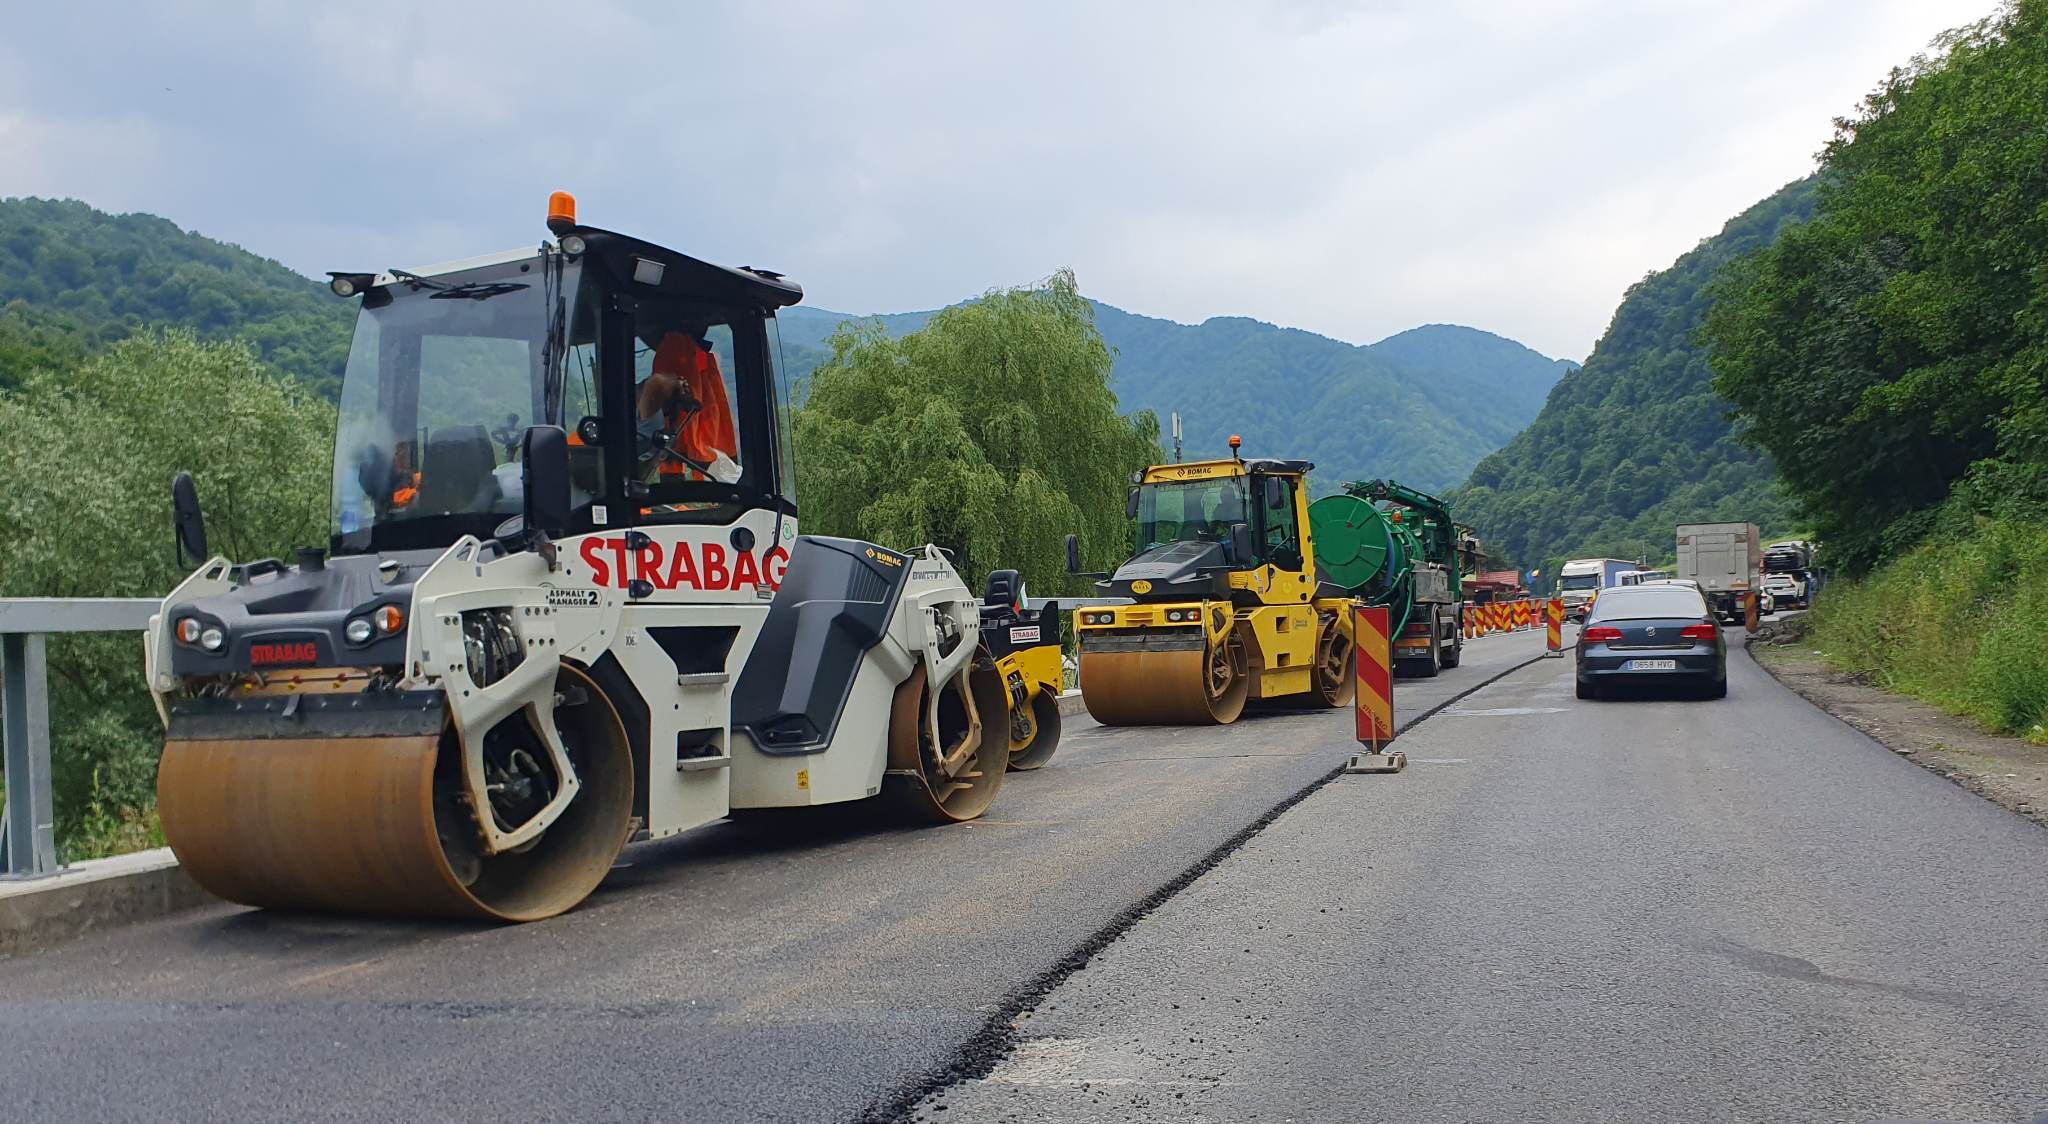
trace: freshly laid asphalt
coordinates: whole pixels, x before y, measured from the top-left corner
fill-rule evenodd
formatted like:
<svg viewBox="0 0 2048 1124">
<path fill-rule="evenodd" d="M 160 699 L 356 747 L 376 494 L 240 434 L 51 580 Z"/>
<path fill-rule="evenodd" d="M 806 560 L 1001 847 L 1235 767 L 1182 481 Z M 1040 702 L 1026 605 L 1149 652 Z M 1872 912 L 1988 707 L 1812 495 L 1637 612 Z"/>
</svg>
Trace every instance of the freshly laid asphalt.
<svg viewBox="0 0 2048 1124">
<path fill-rule="evenodd" d="M 916 1119 L 958 1121 L 1705 1121 L 2048 1120 L 2048 832 L 1888 752 L 1782 688 L 1737 648 L 1728 700 L 1576 702 L 1567 661 L 1540 661 L 1467 698 L 1400 738 L 1413 764 L 1401 777 L 1343 777 L 1309 796 L 1013 1018 L 1001 1058 L 922 1100 Z"/>
<path fill-rule="evenodd" d="M 1004 1064 L 1012 1013 L 1027 1008 L 1103 945 L 1112 953 L 1151 924 L 1139 919 L 1191 878 L 1259 824 L 1324 778 L 1355 748 L 1349 711 L 1250 717 L 1228 728 L 1109 730 L 1077 717 L 1050 767 L 1010 777 L 990 814 L 973 824 L 917 831 L 863 829 L 823 817 L 723 824 L 628 850 L 621 867 L 583 908 L 545 923 L 502 928 L 289 916 L 221 906 L 102 935 L 0 965 L 0 1118 L 30 1120 L 546 1120 L 833 1121 L 889 1118 L 926 1091 Z M 1397 686 L 1397 719 L 1413 717 L 1535 657 L 1540 632 L 1472 641 L 1462 668 Z M 1397 801 L 1438 781 L 1414 769 L 1407 775 L 1345 778 L 1322 789 Z M 1312 839 L 1306 865 L 1349 866 L 1354 844 Z"/>
</svg>

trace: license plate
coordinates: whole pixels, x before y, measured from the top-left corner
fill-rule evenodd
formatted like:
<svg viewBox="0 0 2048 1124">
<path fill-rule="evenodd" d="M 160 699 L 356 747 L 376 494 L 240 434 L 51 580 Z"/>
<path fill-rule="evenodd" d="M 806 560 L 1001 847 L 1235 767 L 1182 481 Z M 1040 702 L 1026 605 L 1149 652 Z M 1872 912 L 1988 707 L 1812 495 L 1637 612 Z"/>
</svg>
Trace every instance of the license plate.
<svg viewBox="0 0 2048 1124">
<path fill-rule="evenodd" d="M 1623 669 L 1630 671 L 1667 671 L 1676 670 L 1677 665 L 1675 660 L 1669 659 L 1633 659 L 1626 662 Z"/>
</svg>

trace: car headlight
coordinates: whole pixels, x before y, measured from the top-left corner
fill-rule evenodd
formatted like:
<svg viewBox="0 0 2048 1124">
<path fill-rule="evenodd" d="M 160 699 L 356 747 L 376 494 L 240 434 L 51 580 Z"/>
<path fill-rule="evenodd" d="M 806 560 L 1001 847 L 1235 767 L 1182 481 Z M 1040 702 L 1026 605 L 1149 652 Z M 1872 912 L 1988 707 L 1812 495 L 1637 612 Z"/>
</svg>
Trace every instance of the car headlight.
<svg viewBox="0 0 2048 1124">
<path fill-rule="evenodd" d="M 180 642 L 187 645 L 193 645 L 199 642 L 202 630 L 202 626 L 196 618 L 186 617 L 177 622 L 176 637 Z"/>
<path fill-rule="evenodd" d="M 205 650 L 211 652 L 218 652 L 224 647 L 225 641 L 224 631 L 218 627 L 209 627 L 202 631 L 199 638 L 199 644 Z"/>
<path fill-rule="evenodd" d="M 360 617 L 349 620 L 346 624 L 344 630 L 345 639 L 352 644 L 363 644 L 368 642 L 374 634 L 375 630 L 370 619 Z"/>
</svg>

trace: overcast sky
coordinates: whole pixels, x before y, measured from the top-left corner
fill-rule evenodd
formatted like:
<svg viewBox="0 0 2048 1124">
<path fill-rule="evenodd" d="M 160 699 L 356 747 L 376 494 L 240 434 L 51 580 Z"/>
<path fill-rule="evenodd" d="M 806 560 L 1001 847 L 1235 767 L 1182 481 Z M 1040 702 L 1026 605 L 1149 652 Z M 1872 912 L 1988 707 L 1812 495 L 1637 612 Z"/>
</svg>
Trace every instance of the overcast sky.
<svg viewBox="0 0 2048 1124">
<path fill-rule="evenodd" d="M 1748 205 L 1810 170 L 1835 118 L 1942 30 L 1988 15 L 1993 0 L 1244 0 L 1227 3 L 817 3 L 475 4 L 17 4 L 0 39 L 0 194 L 78 197 L 106 210 L 152 212 L 309 272 L 417 265 L 521 245 L 540 237 L 547 191 L 575 191 L 584 219 L 703 257 L 786 270 L 820 307 L 859 312 L 923 309 L 1072 266 L 1088 294 L 1133 311 L 1185 321 L 1242 314 L 1364 343 L 1428 321 L 1472 324 L 1573 359 L 1589 352 L 1627 285 L 1668 263 Z"/>
</svg>

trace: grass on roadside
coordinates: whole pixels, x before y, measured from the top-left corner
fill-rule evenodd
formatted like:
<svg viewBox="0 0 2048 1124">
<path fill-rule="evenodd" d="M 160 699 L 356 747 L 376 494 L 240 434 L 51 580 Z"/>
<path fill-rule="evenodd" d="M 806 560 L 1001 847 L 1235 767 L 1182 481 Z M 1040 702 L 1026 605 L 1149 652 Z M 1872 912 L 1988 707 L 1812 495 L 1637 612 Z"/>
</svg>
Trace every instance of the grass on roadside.
<svg viewBox="0 0 2048 1124">
<path fill-rule="evenodd" d="M 1817 599 L 1809 639 L 1835 667 L 1866 681 L 1913 695 L 1948 710 L 1975 718 L 1991 730 L 2048 745 L 2048 525 L 1987 519 L 1968 537 L 1926 543 L 1889 563 L 1859 583 L 1835 583 Z"/>
</svg>

